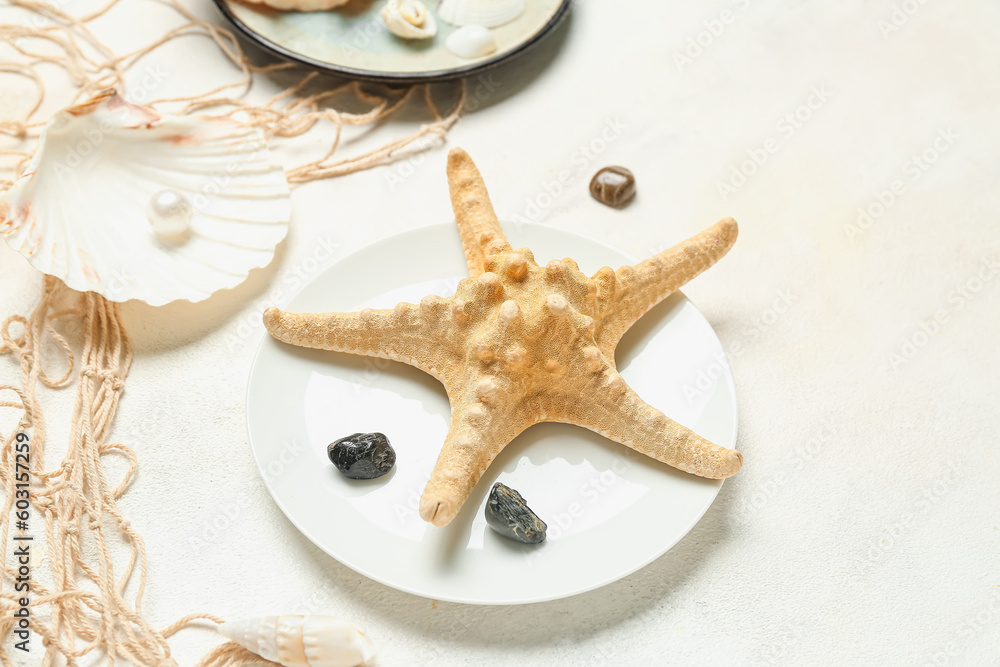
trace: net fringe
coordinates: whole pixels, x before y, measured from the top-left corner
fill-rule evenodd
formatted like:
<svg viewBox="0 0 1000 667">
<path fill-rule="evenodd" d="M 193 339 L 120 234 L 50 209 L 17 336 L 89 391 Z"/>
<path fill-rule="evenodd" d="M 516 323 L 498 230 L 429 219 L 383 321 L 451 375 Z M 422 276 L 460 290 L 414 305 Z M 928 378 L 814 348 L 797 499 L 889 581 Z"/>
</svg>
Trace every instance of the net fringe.
<svg viewBox="0 0 1000 667">
<path fill-rule="evenodd" d="M 43 665 L 78 665 L 101 654 L 110 666 L 119 662 L 152 667 L 176 666 L 166 639 L 194 623 L 221 623 L 223 619 L 207 614 L 191 614 L 160 631 L 150 625 L 141 612 L 147 577 L 147 557 L 144 542 L 117 506 L 134 478 L 139 460 L 126 444 L 106 442 L 133 358 L 132 344 L 123 324 L 120 306 L 92 293 L 75 293 L 54 277 L 45 276 L 38 304 L 28 316 L 13 315 L 0 323 L 0 354 L 13 354 L 20 368 L 20 384 L 0 384 L 0 408 L 20 410 L 17 428 L 0 436 L 0 482 L 4 507 L 0 519 L 0 640 L 0 664 L 14 664 L 7 649 L 21 595 L 14 589 L 17 571 L 9 561 L 12 532 L 21 532 L 11 522 L 17 499 L 17 433 L 30 433 L 30 503 L 44 519 L 47 554 L 44 562 L 51 580 L 46 586 L 31 576 L 31 628 L 44 644 Z M 268 139 L 300 137 L 328 123 L 336 130 L 322 157 L 286 169 L 289 183 L 301 183 L 341 176 L 387 164 L 441 142 L 459 117 L 465 102 L 465 83 L 458 83 L 451 110 L 443 113 L 430 84 L 398 90 L 351 81 L 316 91 L 330 79 L 288 63 L 253 65 L 230 30 L 198 18 L 176 0 L 157 0 L 177 13 L 185 21 L 142 48 L 119 56 L 95 35 L 89 24 L 112 11 L 122 0 L 111 0 L 91 13 L 76 17 L 55 5 L 35 0 L 6 0 L 31 19 L 20 25 L 0 24 L 0 40 L 16 57 L 0 61 L 0 73 L 24 77 L 33 84 L 35 94 L 20 118 L 0 119 L 0 135 L 16 145 L 0 151 L 11 162 L 0 182 L 0 191 L 7 189 L 28 164 L 45 120 L 38 117 L 49 93 L 39 69 L 56 65 L 70 78 L 76 93 L 61 106 L 75 105 L 109 88 L 126 91 L 125 74 L 146 56 L 174 40 L 194 36 L 208 38 L 235 70 L 236 80 L 201 93 L 152 101 L 147 106 L 181 115 L 210 112 L 262 129 Z M 359 155 L 337 159 L 344 127 L 378 124 L 420 96 L 434 118 L 414 132 Z M 76 392 L 66 455 L 55 469 L 45 468 L 46 428 L 37 388 L 66 389 L 76 377 Z M 272 664 L 229 641 L 210 651 L 198 664 L 202 667 Z M 296 81 L 261 105 L 246 100 L 256 77 L 285 70 Z M 111 488 L 102 463 L 105 456 L 123 457 L 129 466 L 121 481 Z M 366 110 L 348 112 L 333 105 L 346 97 Z M 113 540 L 123 541 L 127 558 L 113 558 Z M 72 330 L 83 353 L 77 361 L 66 330 Z M 55 378 L 45 369 L 65 367 Z"/>
</svg>

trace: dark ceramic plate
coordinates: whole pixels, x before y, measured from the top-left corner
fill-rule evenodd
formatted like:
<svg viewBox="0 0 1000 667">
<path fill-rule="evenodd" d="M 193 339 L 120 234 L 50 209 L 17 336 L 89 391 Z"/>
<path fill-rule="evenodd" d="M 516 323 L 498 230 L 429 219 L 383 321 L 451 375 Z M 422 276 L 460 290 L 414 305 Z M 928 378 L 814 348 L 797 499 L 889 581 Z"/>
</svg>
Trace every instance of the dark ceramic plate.
<svg viewBox="0 0 1000 667">
<path fill-rule="evenodd" d="M 445 47 L 446 38 L 457 28 L 437 19 L 438 31 L 434 38 L 423 40 L 403 40 L 390 33 L 381 19 L 380 12 L 386 0 L 352 0 L 344 7 L 322 12 L 283 12 L 239 0 L 214 0 L 224 14 L 248 39 L 280 57 L 350 78 L 399 83 L 416 83 L 459 78 L 490 68 L 517 55 L 552 31 L 569 9 L 570 0 L 527 0 L 525 11 L 513 22 L 491 29 L 498 43 L 498 49 L 490 55 L 474 59 L 459 58 Z M 437 0 L 424 0 L 432 13 L 436 14 Z"/>
</svg>

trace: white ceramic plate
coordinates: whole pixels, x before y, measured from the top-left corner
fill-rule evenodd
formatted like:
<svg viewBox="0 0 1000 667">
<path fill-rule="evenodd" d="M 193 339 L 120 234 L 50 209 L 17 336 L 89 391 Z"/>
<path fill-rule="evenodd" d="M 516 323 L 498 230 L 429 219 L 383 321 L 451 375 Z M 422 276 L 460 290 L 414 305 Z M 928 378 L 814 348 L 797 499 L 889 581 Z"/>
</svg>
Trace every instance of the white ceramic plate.
<svg viewBox="0 0 1000 667">
<path fill-rule="evenodd" d="M 446 528 L 436 528 L 419 519 L 416 506 L 448 430 L 450 411 L 444 388 L 429 376 L 405 364 L 374 358 L 296 348 L 265 336 L 251 370 L 247 408 L 250 443 L 268 490 L 289 519 L 320 548 L 356 571 L 394 588 L 434 599 L 477 604 L 518 604 L 566 597 L 608 584 L 648 564 L 681 539 L 709 508 L 722 483 L 688 475 L 576 426 L 546 423 L 531 428 L 509 445 L 489 468 L 457 518 Z M 676 294 L 644 317 L 624 338 L 616 356 L 623 376 L 647 401 L 714 442 L 733 448 L 738 427 L 735 394 L 725 354 L 709 323 L 683 295 Z M 457 232 L 452 224 L 414 230 L 373 244 L 326 269 L 287 304 L 288 311 L 309 312 L 395 306 L 398 301 L 418 302 L 426 294 L 451 295 L 466 269 Z M 636 260 L 594 241 L 543 225 L 507 226 L 512 245 L 530 247 L 540 263 L 572 256 L 588 274 L 605 265 L 633 264 Z M 398 454 L 394 471 L 378 480 L 358 481 L 343 478 L 326 457 L 327 443 L 353 432 L 385 432 Z M 488 491 L 497 480 L 517 489 L 549 527 L 547 542 L 529 547 L 500 537 L 487 526 L 483 512 Z"/>
</svg>

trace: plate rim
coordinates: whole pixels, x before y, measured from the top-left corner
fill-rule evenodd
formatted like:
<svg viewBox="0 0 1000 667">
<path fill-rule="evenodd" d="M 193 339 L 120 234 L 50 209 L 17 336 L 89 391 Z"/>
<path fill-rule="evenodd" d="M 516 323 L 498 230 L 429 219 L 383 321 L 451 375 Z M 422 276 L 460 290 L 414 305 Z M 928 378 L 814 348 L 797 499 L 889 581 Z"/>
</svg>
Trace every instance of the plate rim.
<svg viewBox="0 0 1000 667">
<path fill-rule="evenodd" d="M 426 599 L 473 606 L 516 606 L 548 602 L 570 598 L 599 589 L 626 578 L 644 568 L 667 553 L 691 532 L 715 502 L 726 480 L 720 479 L 709 499 L 675 539 L 665 544 L 663 548 L 633 567 L 569 591 L 539 597 L 516 600 L 472 600 L 443 595 L 432 595 L 409 586 L 392 581 L 371 572 L 362 565 L 346 562 L 315 540 L 278 498 L 267 480 L 266 472 L 254 446 L 251 432 L 250 395 L 254 373 L 265 344 L 270 340 L 266 329 L 258 342 L 247 376 L 244 406 L 247 441 L 257 467 L 259 479 L 286 519 L 311 543 L 328 556 L 349 569 L 371 580 L 395 590 Z M 433 223 L 400 231 L 361 246 L 332 263 L 276 306 L 283 308 L 293 301 L 315 281 L 339 264 L 379 243 L 385 243 L 414 234 L 425 233 L 433 228 L 453 227 L 453 223 Z M 674 292 L 682 296 L 708 324 L 724 355 L 726 371 L 723 375 L 733 401 L 733 438 L 730 449 L 737 444 L 739 435 L 739 403 L 729 358 L 711 323 L 681 289 Z M 633 263 L 637 261 L 636 257 L 603 241 L 573 231 L 537 223 L 523 223 L 522 227 L 541 228 L 572 236 L 607 247 L 619 253 Z"/>
<path fill-rule="evenodd" d="M 248 26 L 231 10 L 230 3 L 237 0 L 213 0 L 216 6 L 227 20 L 235 27 L 240 35 L 265 51 L 282 59 L 317 70 L 355 80 L 392 84 L 416 84 L 449 81 L 466 77 L 493 69 L 522 54 L 552 32 L 567 17 L 574 0 L 563 0 L 554 14 L 537 32 L 511 50 L 487 60 L 453 69 L 435 70 L 420 72 L 379 72 L 332 64 L 297 53 L 270 40 Z"/>
</svg>

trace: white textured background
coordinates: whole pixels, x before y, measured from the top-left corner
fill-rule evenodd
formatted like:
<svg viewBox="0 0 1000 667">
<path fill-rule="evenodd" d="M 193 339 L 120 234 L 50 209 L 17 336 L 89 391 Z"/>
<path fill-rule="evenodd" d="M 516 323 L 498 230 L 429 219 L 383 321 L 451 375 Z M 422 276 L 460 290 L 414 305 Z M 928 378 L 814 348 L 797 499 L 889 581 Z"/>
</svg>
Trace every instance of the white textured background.
<svg viewBox="0 0 1000 667">
<path fill-rule="evenodd" d="M 492 74 L 470 88 L 486 98 L 454 128 L 447 143 L 468 148 L 485 174 L 501 219 L 518 216 L 582 233 L 645 257 L 729 214 L 739 219 L 742 235 L 731 255 L 685 290 L 710 320 L 729 352 L 741 407 L 739 445 L 747 462 L 692 533 L 648 568 L 600 590 L 562 601 L 515 608 L 477 608 L 423 600 L 370 582 L 320 552 L 288 523 L 267 495 L 251 456 L 244 428 L 244 391 L 265 304 L 288 297 L 301 274 L 389 234 L 450 219 L 442 146 L 415 162 L 296 188 L 293 230 L 273 264 L 240 288 L 197 306 L 124 308 L 138 350 L 113 437 L 136 447 L 141 463 L 138 478 L 121 505 L 147 542 L 151 578 L 143 610 L 158 627 L 196 610 L 228 617 L 296 611 L 339 614 L 354 620 L 381 646 L 383 665 L 1000 664 L 1000 460 L 996 440 L 1000 379 L 1000 5 L 990 0 L 622 2 L 587 0 L 539 49 Z M 228 70 L 212 48 L 193 39 L 148 60 L 162 68 L 153 96 L 184 92 Z M 120 50 L 136 47 L 174 19 L 155 4 L 135 0 L 94 27 Z M 640 195 L 624 212 L 591 202 L 585 184 L 597 167 L 623 163 L 637 174 Z M 35 301 L 39 279 L 22 259 L 0 246 L 0 313 L 26 312 Z M 345 155 L 407 132 L 424 120 L 416 111 L 345 144 Z M 189 666 L 218 639 L 208 630 L 189 630 L 170 641 L 180 664 Z M 864 229 L 849 228 L 898 178 L 902 193 Z M 719 191 L 749 155 L 767 146 L 772 152 L 733 192 Z M 63 434 L 71 394 L 44 394 L 52 430 Z M 568 188 L 547 202 L 545 186 L 565 169 L 573 174 Z M 14 93 L 0 95 L 0 113 L 24 103 Z M 278 150 L 291 163 L 310 141 Z M 0 359 L 0 379 L 14 379 L 10 359 Z M 208 1 L 189 1 L 204 16 L 216 16 Z M 619 127 L 605 144 L 598 140 L 608 124 Z M 925 152 L 933 161 L 922 168 L 911 160 Z M 267 81 L 256 93 L 261 99 L 277 86 Z"/>
</svg>

